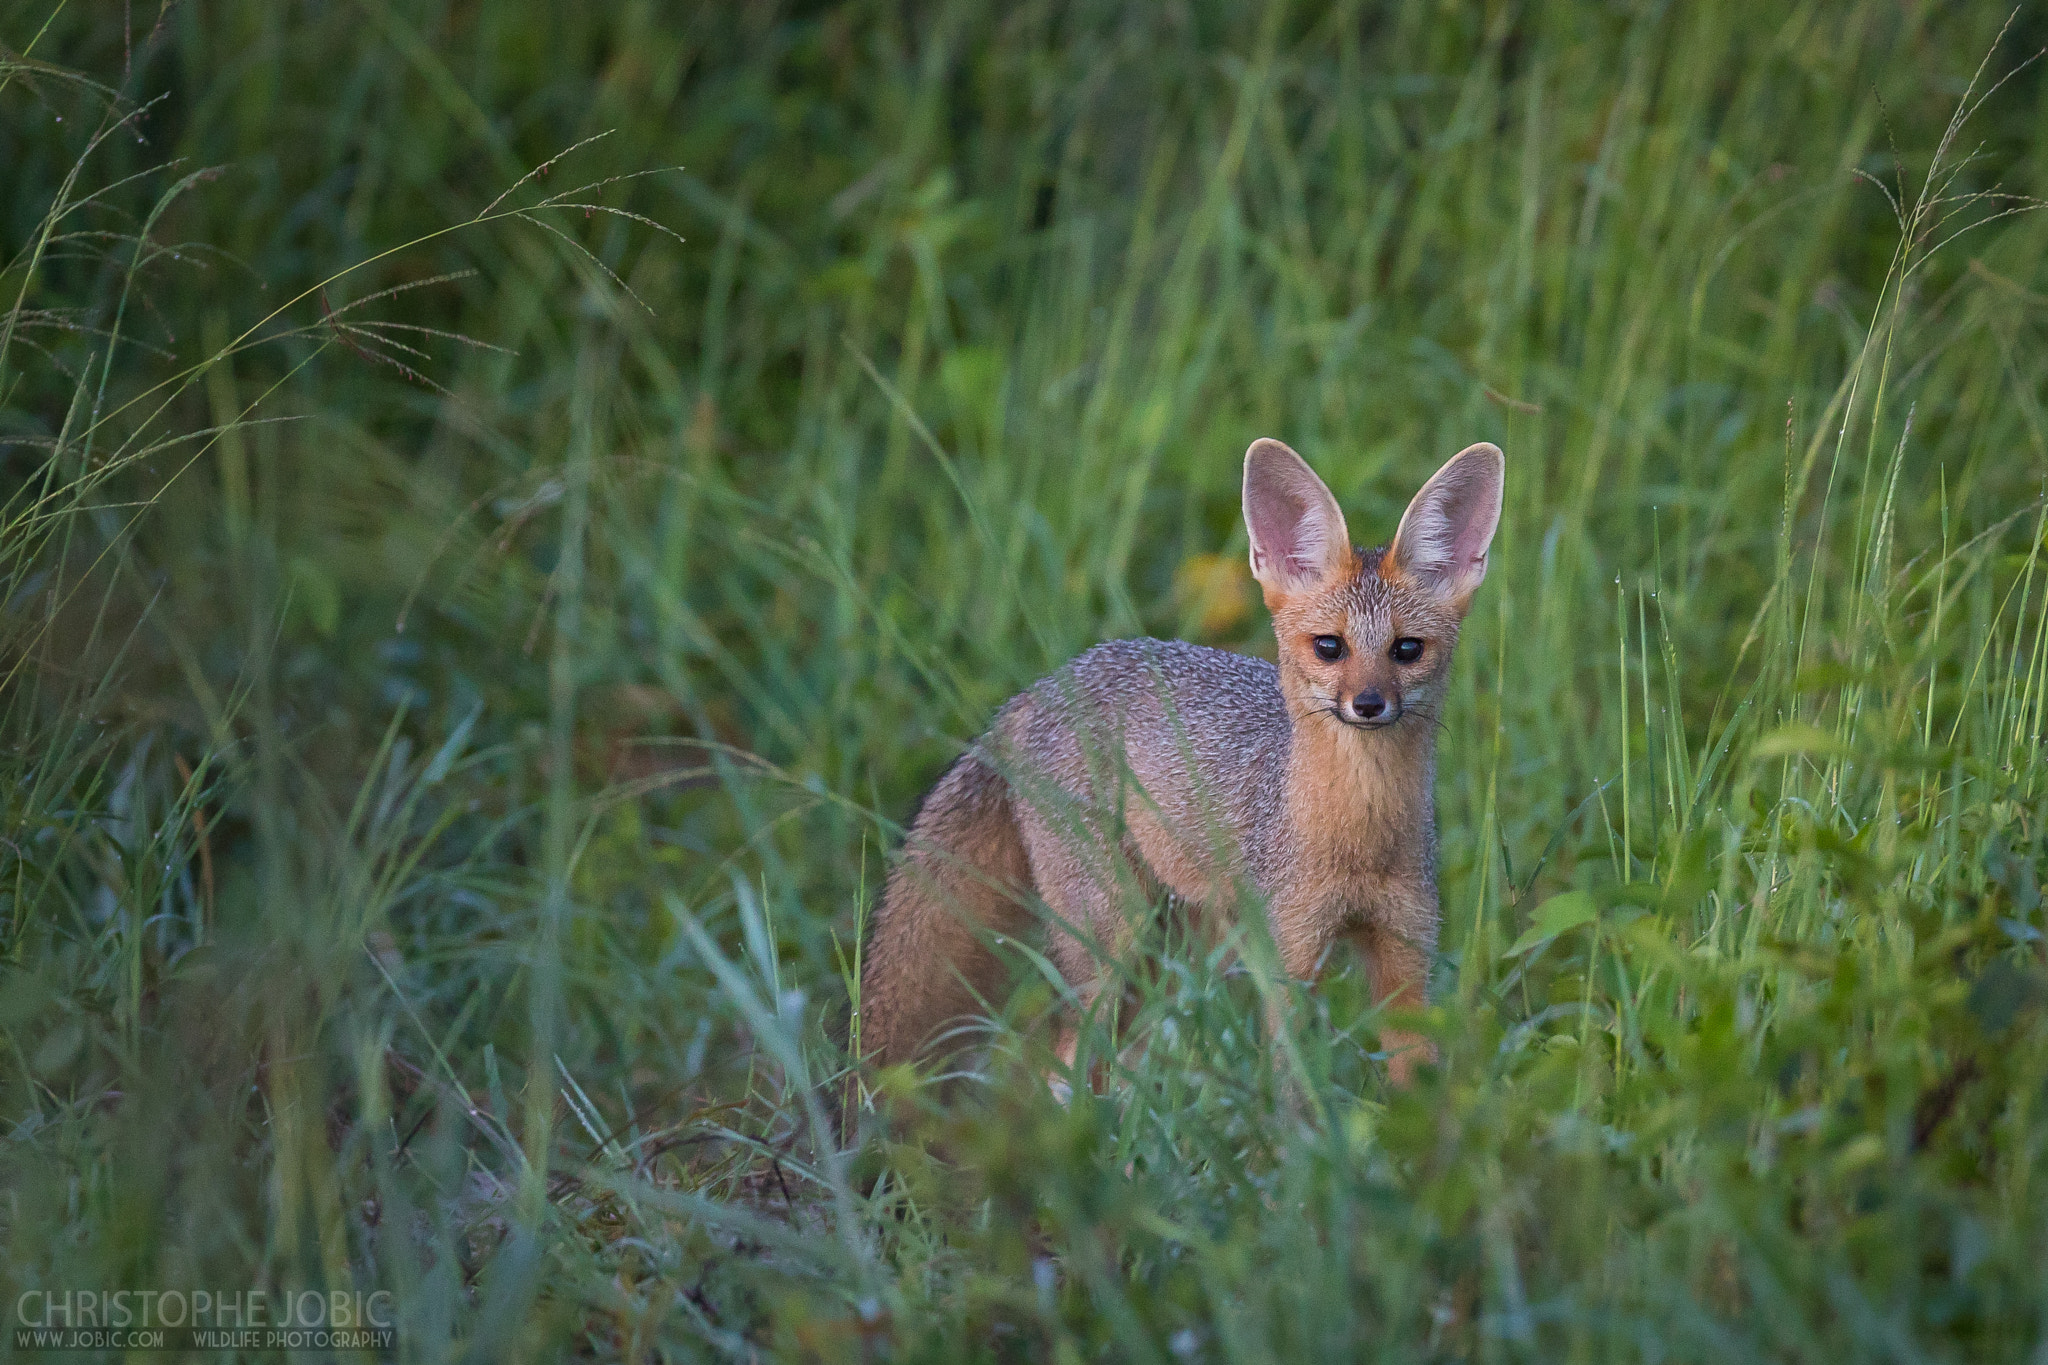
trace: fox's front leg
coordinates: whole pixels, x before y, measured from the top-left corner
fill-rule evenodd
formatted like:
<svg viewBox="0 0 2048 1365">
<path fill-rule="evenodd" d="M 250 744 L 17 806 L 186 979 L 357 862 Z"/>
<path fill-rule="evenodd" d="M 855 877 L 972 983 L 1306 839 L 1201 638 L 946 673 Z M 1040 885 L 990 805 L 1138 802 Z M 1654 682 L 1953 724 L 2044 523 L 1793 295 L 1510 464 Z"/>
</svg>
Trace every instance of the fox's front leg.
<svg viewBox="0 0 2048 1365">
<path fill-rule="evenodd" d="M 1313 902 L 1295 903 L 1283 896 L 1275 899 L 1271 922 L 1281 967 L 1288 977 L 1308 983 L 1318 981 L 1335 955 L 1330 950 L 1341 941 L 1350 943 L 1364 963 L 1374 1007 L 1418 1011 L 1426 1005 L 1427 979 L 1436 939 L 1437 916 L 1433 897 L 1418 896 L 1395 897 L 1363 921 L 1339 921 L 1330 910 Z M 1396 1085 L 1407 1085 L 1417 1064 L 1436 1060 L 1435 1046 L 1425 1036 L 1401 1029 L 1381 1029 L 1380 1038 L 1388 1056 L 1388 1076 Z M 1268 1007 L 1268 1032 L 1276 1032 L 1280 1022 L 1278 1000 Z"/>
<path fill-rule="evenodd" d="M 1338 921 L 1313 892 L 1297 895 L 1284 890 L 1274 895 L 1268 910 L 1268 922 L 1283 978 L 1313 985 L 1318 978 L 1338 933 Z M 1283 981 L 1274 983 L 1276 992 L 1267 1001 L 1266 1022 L 1268 1037 L 1277 1040 L 1290 998 Z"/>
<path fill-rule="evenodd" d="M 1420 1010 L 1425 1007 L 1430 960 L 1435 940 L 1436 920 L 1432 906 L 1427 914 L 1402 915 L 1396 920 L 1375 920 L 1348 930 L 1346 936 L 1364 962 L 1374 1007 L 1392 1010 Z M 1388 1077 L 1397 1085 L 1407 1085 L 1417 1064 L 1436 1061 L 1435 1045 L 1424 1036 L 1406 1030 L 1382 1028 L 1380 1040 L 1388 1055 Z"/>
</svg>

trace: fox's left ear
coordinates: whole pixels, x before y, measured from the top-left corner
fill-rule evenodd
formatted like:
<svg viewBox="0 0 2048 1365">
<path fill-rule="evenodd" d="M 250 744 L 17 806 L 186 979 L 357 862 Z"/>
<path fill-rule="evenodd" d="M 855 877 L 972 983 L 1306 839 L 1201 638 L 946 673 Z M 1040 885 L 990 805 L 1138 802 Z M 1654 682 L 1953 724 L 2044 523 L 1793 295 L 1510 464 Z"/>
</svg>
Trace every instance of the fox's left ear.
<svg viewBox="0 0 2048 1365">
<path fill-rule="evenodd" d="M 1503 506 L 1504 454 L 1490 442 L 1471 445 L 1444 464 L 1411 501 L 1382 563 L 1382 576 L 1403 578 L 1463 613 L 1485 575 L 1488 552 Z"/>
</svg>

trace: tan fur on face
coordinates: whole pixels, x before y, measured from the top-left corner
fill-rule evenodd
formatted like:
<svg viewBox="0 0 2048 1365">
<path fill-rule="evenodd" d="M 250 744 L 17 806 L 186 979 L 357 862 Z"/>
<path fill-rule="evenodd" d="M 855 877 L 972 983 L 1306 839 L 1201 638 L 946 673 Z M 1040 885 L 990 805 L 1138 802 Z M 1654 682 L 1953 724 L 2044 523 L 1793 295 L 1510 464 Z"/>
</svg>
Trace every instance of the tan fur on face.
<svg viewBox="0 0 2048 1365">
<path fill-rule="evenodd" d="M 1051 919 L 1046 951 L 1085 1004 L 1102 988 L 1103 960 L 1130 944 L 1134 921 L 1166 890 L 1196 927 L 1221 932 L 1247 903 L 1264 902 L 1284 970 L 1303 979 L 1317 974 L 1332 943 L 1348 938 L 1366 952 L 1375 1000 L 1407 1008 L 1421 1005 L 1437 929 L 1433 787 L 1437 715 L 1460 622 L 1481 575 L 1499 507 L 1500 452 L 1476 445 L 1448 462 L 1411 505 L 1393 552 L 1334 543 L 1344 519 L 1321 482 L 1284 444 L 1261 440 L 1246 455 L 1246 510 L 1254 564 L 1274 618 L 1278 664 L 1179 642 L 1128 639 L 1096 646 L 1006 705 L 981 743 L 931 793 L 884 893 L 863 978 L 863 1045 L 881 1063 L 909 1060 L 945 1023 L 991 998 L 999 983 L 990 936 L 1015 934 L 1035 899 Z M 1382 694 L 1391 719 L 1369 728 L 1345 709 L 1365 689 Z M 1341 637 L 1345 656 L 1323 661 L 1312 644 L 1319 634 Z M 1424 641 L 1420 658 L 1400 664 L 1389 653 L 1402 637 Z M 1421 1052 L 1407 1051 L 1389 1064 L 1400 1079 Z"/>
<path fill-rule="evenodd" d="M 1342 580 L 1309 592 L 1267 594 L 1273 616 L 1283 688 L 1292 714 L 1299 716 L 1313 709 L 1337 710 L 1364 689 L 1376 689 L 1400 711 L 1422 706 L 1432 717 L 1463 615 L 1418 589 L 1408 579 L 1385 574 L 1385 550 L 1356 550 L 1353 568 Z M 1345 658 L 1332 664 L 1317 657 L 1312 641 L 1323 634 L 1343 638 L 1349 650 Z M 1394 641 L 1406 637 L 1424 641 L 1424 655 L 1412 664 L 1398 664 L 1388 655 Z"/>
</svg>

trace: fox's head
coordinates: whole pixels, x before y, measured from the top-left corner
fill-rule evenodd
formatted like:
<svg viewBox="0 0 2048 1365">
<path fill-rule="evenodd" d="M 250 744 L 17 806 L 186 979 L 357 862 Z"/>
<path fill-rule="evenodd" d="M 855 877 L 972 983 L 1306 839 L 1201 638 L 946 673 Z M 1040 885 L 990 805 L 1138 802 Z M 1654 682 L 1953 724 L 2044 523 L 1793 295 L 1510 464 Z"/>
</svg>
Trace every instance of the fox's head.
<svg viewBox="0 0 2048 1365">
<path fill-rule="evenodd" d="M 1502 509 L 1503 453 L 1489 442 L 1472 445 L 1445 463 L 1410 503 L 1389 546 L 1367 550 L 1352 546 L 1341 510 L 1325 484 L 1293 450 L 1277 440 L 1259 439 L 1247 450 L 1242 497 L 1253 573 L 1261 586 L 1276 629 L 1282 693 L 1297 724 L 1321 715 L 1363 730 L 1394 726 L 1412 714 L 1428 718 L 1435 709 L 1463 617 L 1485 574 L 1488 550 Z"/>
</svg>

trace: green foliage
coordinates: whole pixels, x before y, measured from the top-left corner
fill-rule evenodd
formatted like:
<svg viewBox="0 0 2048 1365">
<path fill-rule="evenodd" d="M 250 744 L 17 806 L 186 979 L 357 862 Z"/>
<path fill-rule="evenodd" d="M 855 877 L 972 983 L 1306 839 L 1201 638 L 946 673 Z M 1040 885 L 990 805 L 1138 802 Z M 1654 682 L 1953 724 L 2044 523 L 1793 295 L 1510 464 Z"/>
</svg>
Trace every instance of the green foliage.
<svg viewBox="0 0 2048 1365">
<path fill-rule="evenodd" d="M 934 5 L 921 7 L 285 5 L 0 6 L 0 766 L 0 1151 L 5 1292 L 186 1286 L 390 1290 L 407 1358 L 1397 1359 L 2021 1359 L 2048 1334 L 2048 772 L 2044 222 L 2040 16 L 1977 6 Z M 1340 969 L 1266 1036 L 1258 976 L 1230 952 L 1168 934 L 1130 967 L 1119 1040 L 1091 1019 L 1067 1104 L 1045 1085 L 1055 984 L 1024 960 L 977 1079 L 940 1092 L 890 1073 L 836 1130 L 860 935 L 910 803 L 1008 695 L 1098 638 L 1146 632 L 1270 650 L 1240 561 L 1239 456 L 1258 434 L 1285 437 L 1324 472 L 1360 534 L 1385 537 L 1419 480 L 1473 439 L 1508 452 L 1507 509 L 1446 707 L 1439 782 L 1445 938 L 1427 1029 L 1443 1060 L 1404 1092 L 1383 1086 L 1361 974 Z"/>
</svg>

